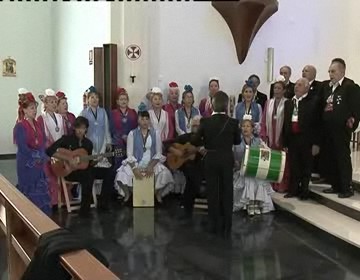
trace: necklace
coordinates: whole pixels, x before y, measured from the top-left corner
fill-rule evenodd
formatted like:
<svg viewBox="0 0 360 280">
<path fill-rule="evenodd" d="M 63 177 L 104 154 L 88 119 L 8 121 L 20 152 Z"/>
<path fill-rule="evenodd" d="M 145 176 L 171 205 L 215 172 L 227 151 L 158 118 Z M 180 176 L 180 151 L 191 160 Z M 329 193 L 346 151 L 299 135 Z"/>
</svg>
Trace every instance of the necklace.
<svg viewBox="0 0 360 280">
<path fill-rule="evenodd" d="M 31 127 L 34 133 L 35 143 L 35 145 L 38 145 L 39 144 L 38 137 L 38 132 L 36 128 L 36 126 L 33 120 L 32 123 L 29 118 L 26 118 L 27 121 Z"/>
<path fill-rule="evenodd" d="M 95 121 L 94 125 L 95 124 L 96 127 L 98 125 L 97 118 L 97 108 L 95 109 L 95 113 L 91 107 L 90 110 L 93 116 L 94 116 Z"/>
<path fill-rule="evenodd" d="M 48 113 L 51 117 L 55 123 L 56 127 L 55 126 L 55 131 L 58 132 L 60 131 L 57 120 L 55 113 Z"/>
<path fill-rule="evenodd" d="M 154 112 L 156 117 L 158 121 L 159 124 L 160 122 L 161 117 L 162 109 L 160 109 L 160 112 L 158 116 L 155 111 L 154 109 Z"/>
<path fill-rule="evenodd" d="M 190 124 L 192 116 L 192 108 L 190 108 L 190 112 L 189 116 L 186 109 L 184 106 L 184 110 L 187 120 L 187 129 L 190 129 L 191 125 Z"/>
<path fill-rule="evenodd" d="M 124 123 L 124 125 L 127 121 L 128 108 L 127 107 L 124 114 L 123 111 L 122 112 L 121 107 L 119 110 L 122 117 L 122 123 Z"/>
<path fill-rule="evenodd" d="M 142 134 L 143 146 L 143 150 L 144 154 L 146 151 L 146 145 L 147 139 L 149 135 L 149 131 L 148 129 L 145 136 L 142 131 L 141 134 L 142 132 L 141 136 Z"/>
</svg>

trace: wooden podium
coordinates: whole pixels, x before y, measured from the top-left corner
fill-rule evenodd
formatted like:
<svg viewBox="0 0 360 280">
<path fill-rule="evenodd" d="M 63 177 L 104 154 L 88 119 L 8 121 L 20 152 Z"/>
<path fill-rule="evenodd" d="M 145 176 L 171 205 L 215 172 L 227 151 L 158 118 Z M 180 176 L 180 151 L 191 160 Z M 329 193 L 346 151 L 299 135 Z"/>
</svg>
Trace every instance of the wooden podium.
<svg viewBox="0 0 360 280">
<path fill-rule="evenodd" d="M 155 232 L 154 225 L 154 176 L 148 178 L 145 177 L 141 180 L 133 179 L 133 221 L 134 235 L 137 237 L 154 237 Z"/>
</svg>

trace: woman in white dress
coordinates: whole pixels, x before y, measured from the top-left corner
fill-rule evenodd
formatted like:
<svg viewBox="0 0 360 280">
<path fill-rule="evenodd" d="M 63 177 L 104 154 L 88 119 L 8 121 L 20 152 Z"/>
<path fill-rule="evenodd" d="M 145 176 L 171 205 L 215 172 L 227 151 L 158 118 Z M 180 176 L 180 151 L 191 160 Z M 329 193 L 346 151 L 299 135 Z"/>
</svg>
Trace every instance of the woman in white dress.
<svg viewBox="0 0 360 280">
<path fill-rule="evenodd" d="M 159 132 L 150 127 L 150 117 L 148 111 L 142 111 L 146 105 L 142 103 L 140 106 L 138 116 L 138 127 L 130 132 L 127 139 L 127 159 L 122 162 L 122 166 L 117 171 L 116 180 L 119 193 L 124 196 L 124 201 L 128 201 L 130 197 L 130 189 L 133 185 L 133 178 L 135 177 L 140 180 L 146 176 L 150 176 L 155 175 L 155 193 L 157 201 L 161 204 L 162 198 L 172 190 L 174 181 L 171 173 L 163 164 L 167 158 L 162 155 L 162 144 Z"/>
<path fill-rule="evenodd" d="M 50 146 L 56 141 L 62 137 L 65 133 L 65 124 L 62 115 L 56 113 L 58 103 L 58 99 L 56 95 L 54 90 L 50 89 L 46 89 L 45 94 L 39 95 L 39 97 L 43 103 L 44 107 L 44 111 L 37 119 L 37 120 L 43 128 L 45 132 L 46 138 L 46 149 Z M 45 173 L 48 179 L 49 185 L 49 190 L 51 198 L 51 202 L 53 206 L 57 205 L 58 201 L 58 192 L 60 188 L 57 176 L 53 173 L 50 160 L 45 166 Z"/>
<path fill-rule="evenodd" d="M 154 87 L 152 90 L 151 103 L 151 107 L 153 108 L 148 111 L 150 118 L 151 126 L 160 134 L 161 140 L 162 141 L 164 141 L 168 139 L 170 134 L 169 131 L 169 120 L 168 113 L 164 110 L 162 109 L 163 103 L 163 99 L 162 95 L 161 90 L 160 88 Z"/>
<path fill-rule="evenodd" d="M 273 191 L 270 183 L 266 181 L 252 177 L 242 176 L 239 170 L 234 173 L 234 203 L 233 210 L 237 211 L 242 209 L 246 209 L 249 215 L 259 215 L 262 213 L 267 213 L 274 210 L 273 202 L 270 195 Z M 255 137 L 253 133 L 254 129 L 254 124 L 251 119 L 251 117 L 247 114 L 241 124 L 242 132 L 242 140 L 241 144 L 235 147 L 235 159 L 236 161 L 235 166 L 240 168 L 240 164 L 245 154 L 246 146 L 255 147 L 266 147 L 265 143 L 258 137 Z"/>
<path fill-rule="evenodd" d="M 184 86 L 184 91 L 182 95 L 182 108 L 176 110 L 175 115 L 175 124 L 177 135 L 181 135 L 192 132 L 191 131 L 191 122 L 194 117 L 198 115 L 200 115 L 200 110 L 193 106 L 194 102 L 193 88 L 189 85 Z"/>
</svg>

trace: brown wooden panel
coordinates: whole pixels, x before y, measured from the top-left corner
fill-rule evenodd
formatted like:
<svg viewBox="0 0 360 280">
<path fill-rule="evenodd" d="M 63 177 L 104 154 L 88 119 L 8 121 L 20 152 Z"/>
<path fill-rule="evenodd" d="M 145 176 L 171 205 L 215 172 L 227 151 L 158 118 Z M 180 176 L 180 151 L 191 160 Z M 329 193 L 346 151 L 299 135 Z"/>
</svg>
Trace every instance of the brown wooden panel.
<svg viewBox="0 0 360 280">
<path fill-rule="evenodd" d="M 9 280 L 16 280 L 20 279 L 26 268 L 28 262 L 28 258 L 33 256 L 40 235 L 49 231 L 60 228 L 54 222 L 32 203 L 9 182 L 0 174 L 0 201 L 5 202 L 6 214 L 6 233 L 8 257 L 8 264 Z M 85 280 L 112 279 L 120 279 L 110 271 L 86 250 L 82 250 L 62 255 L 60 258 L 62 264 L 73 277 L 73 279 Z"/>
<path fill-rule="evenodd" d="M 100 93 L 100 106 L 103 106 L 103 102 L 104 98 L 103 94 L 104 92 L 104 75 L 103 68 L 104 70 L 103 61 L 103 48 L 101 47 L 95 47 L 93 52 L 94 54 L 94 86 Z"/>
<path fill-rule="evenodd" d="M 114 108 L 115 104 L 115 100 L 114 100 L 116 92 L 117 84 L 117 44 L 104 44 L 103 47 L 104 75 L 104 100 L 103 104 L 104 108 L 109 111 Z"/>
</svg>

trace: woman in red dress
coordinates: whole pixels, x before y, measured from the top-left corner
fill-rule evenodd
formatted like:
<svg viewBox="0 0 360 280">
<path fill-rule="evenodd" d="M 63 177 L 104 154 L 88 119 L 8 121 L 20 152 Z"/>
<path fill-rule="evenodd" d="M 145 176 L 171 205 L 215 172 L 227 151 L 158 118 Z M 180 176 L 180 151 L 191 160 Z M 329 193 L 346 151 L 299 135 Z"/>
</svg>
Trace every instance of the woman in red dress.
<svg viewBox="0 0 360 280">
<path fill-rule="evenodd" d="M 66 96 L 64 92 L 58 91 L 56 94 L 57 99 L 58 97 L 57 111 L 63 118 L 65 127 L 64 130 L 66 135 L 69 135 L 73 133 L 75 119 L 75 115 L 69 112 L 68 109 L 68 104 Z"/>
<path fill-rule="evenodd" d="M 138 126 L 137 122 L 138 118 L 136 111 L 128 106 L 129 104 L 129 97 L 127 91 L 123 88 L 118 88 L 116 94 L 116 101 L 117 109 L 112 110 L 110 118 L 110 127 L 112 139 L 112 144 L 117 148 L 126 151 L 127 143 L 127 137 L 130 131 L 134 129 Z M 115 158 L 114 170 L 117 170 L 120 166 L 125 157 Z"/>
</svg>

